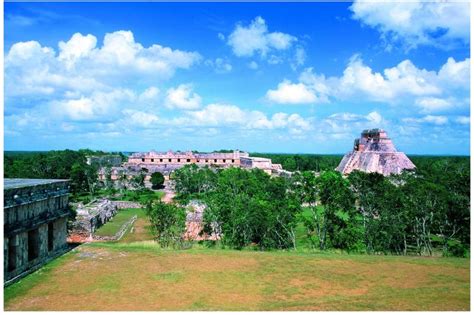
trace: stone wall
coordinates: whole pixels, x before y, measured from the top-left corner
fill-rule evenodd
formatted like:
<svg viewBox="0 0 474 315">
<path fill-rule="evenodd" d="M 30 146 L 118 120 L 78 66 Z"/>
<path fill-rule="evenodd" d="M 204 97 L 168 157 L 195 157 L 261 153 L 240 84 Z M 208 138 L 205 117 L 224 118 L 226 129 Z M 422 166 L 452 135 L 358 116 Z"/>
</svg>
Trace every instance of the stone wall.
<svg viewBox="0 0 474 315">
<path fill-rule="evenodd" d="M 140 202 L 126 201 L 112 201 L 112 202 L 118 209 L 131 208 L 141 208 L 144 206 L 139 203 Z"/>
<path fill-rule="evenodd" d="M 63 180 L 41 180 L 17 179 L 11 180 L 5 179 L 4 195 L 4 283 L 7 285 L 41 266 L 48 261 L 67 250 L 67 218 L 69 211 L 67 207 L 68 201 L 68 182 Z"/>
<path fill-rule="evenodd" d="M 84 206 L 79 205 L 75 222 L 71 225 L 70 240 L 76 242 L 80 242 L 89 241 L 93 239 L 94 232 L 101 226 L 107 222 L 117 213 L 118 209 L 117 205 L 113 202 L 107 199 L 100 199 L 92 202 Z"/>
</svg>

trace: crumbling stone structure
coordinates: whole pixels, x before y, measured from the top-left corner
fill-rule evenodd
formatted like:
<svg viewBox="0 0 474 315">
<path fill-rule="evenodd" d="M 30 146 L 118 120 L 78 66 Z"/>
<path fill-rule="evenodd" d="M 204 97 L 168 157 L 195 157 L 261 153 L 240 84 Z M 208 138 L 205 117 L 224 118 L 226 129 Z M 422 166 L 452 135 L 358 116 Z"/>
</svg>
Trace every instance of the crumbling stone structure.
<svg viewBox="0 0 474 315">
<path fill-rule="evenodd" d="M 108 166 L 120 166 L 122 163 L 122 158 L 120 155 L 116 155 L 108 154 L 109 155 L 93 156 L 88 156 L 86 157 L 86 161 L 88 165 L 97 165 L 101 167 Z"/>
<path fill-rule="evenodd" d="M 217 223 L 213 224 L 212 225 L 214 232 L 209 235 L 205 233 L 201 233 L 203 226 L 203 215 L 207 205 L 200 201 L 196 200 L 191 200 L 187 206 L 186 217 L 186 230 L 184 234 L 184 240 L 194 240 L 198 241 L 203 240 L 219 240 L 220 238 L 219 228 Z"/>
<path fill-rule="evenodd" d="M 101 226 L 107 222 L 117 213 L 118 209 L 117 205 L 113 202 L 107 199 L 100 199 L 92 202 L 84 206 L 81 205 L 77 208 L 76 221 L 72 224 L 70 234 L 70 240 L 74 242 L 84 242 L 93 240 L 95 231 Z"/>
<path fill-rule="evenodd" d="M 50 260 L 65 252 L 67 248 L 67 218 L 69 214 L 68 205 L 69 184 L 67 180 L 35 179 L 4 179 L 4 283 L 8 284 L 35 270 Z"/>
<path fill-rule="evenodd" d="M 365 172 L 376 172 L 387 176 L 391 174 L 399 174 L 404 170 L 411 170 L 417 168 L 403 152 L 398 152 L 385 131 L 381 129 L 363 130 L 360 138 L 355 140 L 353 150 L 344 156 L 336 170 L 344 174 L 348 174 L 355 170 L 359 170 Z"/>
</svg>

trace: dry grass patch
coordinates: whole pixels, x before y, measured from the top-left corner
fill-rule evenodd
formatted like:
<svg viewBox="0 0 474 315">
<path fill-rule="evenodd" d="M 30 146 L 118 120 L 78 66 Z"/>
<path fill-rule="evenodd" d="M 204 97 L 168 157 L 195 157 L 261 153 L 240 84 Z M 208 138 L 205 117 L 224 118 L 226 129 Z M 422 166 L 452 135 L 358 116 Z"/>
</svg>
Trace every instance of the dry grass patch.
<svg viewBox="0 0 474 315">
<path fill-rule="evenodd" d="M 469 310 L 469 259 L 427 259 L 405 257 L 381 257 L 350 255 L 346 256 L 333 254 L 323 255 L 276 252 L 264 253 L 260 252 L 198 249 L 184 251 L 162 250 L 156 245 L 148 241 L 138 243 L 116 243 L 83 245 L 65 256 L 41 273 L 35 273 L 6 289 L 5 306 L 7 310 L 191 310 Z"/>
</svg>

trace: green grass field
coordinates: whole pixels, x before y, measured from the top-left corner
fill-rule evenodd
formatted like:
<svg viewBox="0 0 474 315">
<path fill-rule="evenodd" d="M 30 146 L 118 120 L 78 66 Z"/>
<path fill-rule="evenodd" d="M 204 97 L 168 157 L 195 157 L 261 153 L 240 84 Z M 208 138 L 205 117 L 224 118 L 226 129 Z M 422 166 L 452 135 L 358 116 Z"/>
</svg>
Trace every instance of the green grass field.
<svg viewBox="0 0 474 315">
<path fill-rule="evenodd" d="M 99 236 L 113 236 L 120 230 L 122 226 L 126 223 L 135 215 L 141 218 L 145 217 L 145 213 L 144 213 L 143 209 L 138 209 L 128 208 L 119 210 L 115 216 L 109 221 L 98 229 L 95 234 Z"/>
<path fill-rule="evenodd" d="M 4 290 L 5 309 L 19 311 L 42 310 L 83 311 L 158 310 L 382 310 L 469 310 L 470 304 L 470 259 L 355 255 L 328 253 L 276 251 L 272 252 L 242 251 L 205 248 L 199 245 L 187 250 L 175 250 L 161 249 L 152 239 L 146 218 L 142 213 L 130 230 L 120 242 L 94 243 L 82 245 Z"/>
</svg>

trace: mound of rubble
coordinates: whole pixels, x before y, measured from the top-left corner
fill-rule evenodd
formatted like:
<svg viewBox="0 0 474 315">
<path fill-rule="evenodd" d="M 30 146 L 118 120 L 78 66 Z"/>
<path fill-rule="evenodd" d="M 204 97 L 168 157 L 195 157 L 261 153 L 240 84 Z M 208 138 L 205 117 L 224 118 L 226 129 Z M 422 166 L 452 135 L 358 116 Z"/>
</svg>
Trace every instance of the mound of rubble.
<svg viewBox="0 0 474 315">
<path fill-rule="evenodd" d="M 193 200 L 188 203 L 186 214 L 186 230 L 184 234 L 184 239 L 189 240 L 194 240 L 198 241 L 203 240 L 220 240 L 220 235 L 219 230 L 217 224 L 212 224 L 214 232 L 209 235 L 205 233 L 202 233 L 203 225 L 203 218 L 204 212 L 207 207 L 205 204 L 197 200 Z"/>
<path fill-rule="evenodd" d="M 117 205 L 114 202 L 107 199 L 103 199 L 101 200 L 97 200 L 86 205 L 79 205 L 76 211 L 77 212 L 76 219 L 72 224 L 70 234 L 70 241 L 77 242 L 91 241 L 93 239 L 94 233 L 98 228 L 107 222 L 117 213 L 118 209 Z"/>
<path fill-rule="evenodd" d="M 387 135 L 385 131 L 381 129 L 363 130 L 360 138 L 355 140 L 353 150 L 344 156 L 336 170 L 344 174 L 348 174 L 355 170 L 359 170 L 365 172 L 376 172 L 387 176 L 393 174 L 399 174 L 404 170 L 414 170 L 416 167 L 403 152 L 397 151 L 391 140 Z"/>
</svg>

